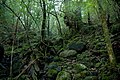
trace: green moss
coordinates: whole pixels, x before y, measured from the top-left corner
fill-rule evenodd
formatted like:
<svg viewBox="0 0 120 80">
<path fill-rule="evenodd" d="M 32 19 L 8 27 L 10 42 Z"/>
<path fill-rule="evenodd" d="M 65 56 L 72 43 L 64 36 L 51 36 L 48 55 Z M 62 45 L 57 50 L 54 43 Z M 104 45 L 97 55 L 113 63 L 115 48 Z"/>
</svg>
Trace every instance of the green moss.
<svg viewBox="0 0 120 80">
<path fill-rule="evenodd" d="M 83 71 L 84 70 L 88 68 L 84 65 L 82 64 L 77 64 L 79 63 L 73 65 L 73 66 L 76 71 L 76 73 Z"/>
<path fill-rule="evenodd" d="M 58 73 L 56 80 L 71 80 L 71 77 L 70 73 L 69 73 L 65 71 L 62 71 Z"/>
<path fill-rule="evenodd" d="M 47 73 L 47 76 L 51 78 L 57 75 L 58 71 L 53 69 L 49 69 Z"/>
</svg>

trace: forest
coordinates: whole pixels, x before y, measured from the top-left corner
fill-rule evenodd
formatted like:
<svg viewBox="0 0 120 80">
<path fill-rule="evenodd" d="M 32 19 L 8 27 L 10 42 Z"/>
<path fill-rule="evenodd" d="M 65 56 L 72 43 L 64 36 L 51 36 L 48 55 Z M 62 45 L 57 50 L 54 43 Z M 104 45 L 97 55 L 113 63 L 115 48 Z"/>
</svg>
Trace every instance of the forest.
<svg viewBox="0 0 120 80">
<path fill-rule="evenodd" d="M 0 0 L 0 80 L 120 80 L 120 0 Z"/>
</svg>

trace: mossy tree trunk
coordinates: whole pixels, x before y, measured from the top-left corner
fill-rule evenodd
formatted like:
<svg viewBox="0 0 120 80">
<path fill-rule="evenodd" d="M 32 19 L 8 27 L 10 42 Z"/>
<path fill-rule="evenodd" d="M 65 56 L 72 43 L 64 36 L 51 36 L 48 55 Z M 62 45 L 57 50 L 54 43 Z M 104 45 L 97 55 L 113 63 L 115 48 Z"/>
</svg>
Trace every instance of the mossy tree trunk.
<svg viewBox="0 0 120 80">
<path fill-rule="evenodd" d="M 101 16 L 100 20 L 101 18 L 102 26 L 103 30 L 105 39 L 107 51 L 109 56 L 110 64 L 113 66 L 117 65 L 116 64 L 116 59 L 113 51 L 112 44 L 110 39 L 109 30 L 107 24 L 106 16 L 106 12 L 102 7 L 98 0 L 97 1 L 99 8 L 100 18 Z"/>
<path fill-rule="evenodd" d="M 42 4 L 43 4 L 42 7 L 43 15 L 42 28 L 41 32 L 42 40 L 46 39 L 45 38 L 46 33 L 45 35 L 46 22 L 46 5 L 45 0 L 41 0 Z"/>
</svg>

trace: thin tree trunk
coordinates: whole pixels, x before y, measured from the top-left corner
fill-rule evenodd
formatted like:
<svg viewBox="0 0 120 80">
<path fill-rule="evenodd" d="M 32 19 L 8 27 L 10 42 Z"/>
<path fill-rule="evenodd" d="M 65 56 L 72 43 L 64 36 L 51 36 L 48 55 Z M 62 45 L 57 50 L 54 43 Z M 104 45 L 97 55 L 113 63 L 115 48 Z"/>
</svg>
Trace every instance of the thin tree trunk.
<svg viewBox="0 0 120 80">
<path fill-rule="evenodd" d="M 47 28 L 48 34 L 48 39 L 50 35 L 50 33 L 49 35 L 50 23 L 50 14 L 48 12 L 48 24 Z"/>
<path fill-rule="evenodd" d="M 102 25 L 103 30 L 106 43 L 106 47 L 108 52 L 110 62 L 112 66 L 115 66 L 116 64 L 116 59 L 113 51 L 112 44 L 110 39 L 109 30 L 107 24 L 106 18 L 106 14 L 98 0 L 97 1 L 99 8 L 100 15 L 101 19 Z"/>
<path fill-rule="evenodd" d="M 46 36 L 45 32 L 46 22 L 46 7 L 45 0 L 42 0 L 42 2 L 43 6 L 42 4 L 43 10 L 42 8 L 43 12 L 43 18 L 42 25 L 41 36 L 43 37 L 41 37 L 43 41 L 45 38 L 45 34 Z"/>
<path fill-rule="evenodd" d="M 62 37 L 62 33 L 60 21 L 57 13 L 55 9 L 55 3 L 54 5 L 55 1 L 53 1 L 54 8 L 55 14 L 56 20 L 57 18 L 58 26 L 59 26 L 58 29 L 59 32 Z"/>
</svg>

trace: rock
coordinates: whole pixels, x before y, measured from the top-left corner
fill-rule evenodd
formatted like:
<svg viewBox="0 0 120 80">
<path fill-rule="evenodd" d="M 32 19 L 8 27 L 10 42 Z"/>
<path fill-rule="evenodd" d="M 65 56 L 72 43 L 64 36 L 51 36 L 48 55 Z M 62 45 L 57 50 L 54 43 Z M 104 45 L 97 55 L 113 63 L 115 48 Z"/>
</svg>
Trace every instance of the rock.
<svg viewBox="0 0 120 80">
<path fill-rule="evenodd" d="M 56 56 L 54 56 L 53 61 L 55 62 L 59 62 L 63 61 L 63 58 Z"/>
<path fill-rule="evenodd" d="M 54 69 L 58 71 L 61 71 L 62 67 L 61 69 L 60 63 L 56 62 L 53 62 L 48 65 L 48 69 Z"/>
<path fill-rule="evenodd" d="M 74 50 L 66 50 L 62 52 L 58 55 L 61 57 L 71 57 L 76 55 L 78 53 Z"/>
<path fill-rule="evenodd" d="M 57 67 L 58 67 L 58 63 L 56 62 L 51 62 L 48 66 L 49 69 L 53 69 Z"/>
<path fill-rule="evenodd" d="M 87 69 L 87 67 L 83 64 L 81 64 L 77 63 L 73 65 L 75 72 L 76 73 L 78 73 Z"/>
<path fill-rule="evenodd" d="M 98 80 L 97 77 L 98 76 L 87 76 L 87 78 L 86 76 L 84 80 Z"/>
<path fill-rule="evenodd" d="M 65 71 L 62 71 L 58 73 L 56 80 L 71 80 L 71 77 L 70 73 L 69 73 Z"/>
<path fill-rule="evenodd" d="M 78 73 L 74 75 L 73 78 L 75 80 L 82 80 L 81 74 L 79 73 Z"/>
<path fill-rule="evenodd" d="M 55 78 L 57 75 L 58 71 L 54 69 L 49 69 L 47 72 L 47 77 L 51 78 Z"/>
<path fill-rule="evenodd" d="M 84 60 L 89 57 L 90 53 L 87 51 L 83 52 L 81 54 L 77 54 L 77 60 Z"/>
<path fill-rule="evenodd" d="M 88 75 L 89 75 L 89 71 L 85 71 L 87 70 L 83 71 L 79 74 L 82 74 L 80 75 L 84 77 Z"/>
<path fill-rule="evenodd" d="M 80 53 L 81 53 L 86 50 L 86 44 L 82 42 L 81 43 L 77 43 L 73 42 L 74 43 L 70 43 L 68 46 L 68 49 L 71 50 L 75 50 Z"/>
<path fill-rule="evenodd" d="M 83 80 L 83 78 L 85 78 L 88 74 L 89 76 L 89 72 L 87 71 L 83 71 L 74 75 L 74 80 L 81 80 L 79 79 Z"/>
</svg>

